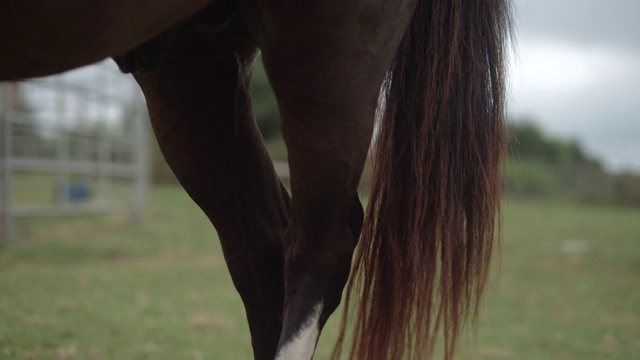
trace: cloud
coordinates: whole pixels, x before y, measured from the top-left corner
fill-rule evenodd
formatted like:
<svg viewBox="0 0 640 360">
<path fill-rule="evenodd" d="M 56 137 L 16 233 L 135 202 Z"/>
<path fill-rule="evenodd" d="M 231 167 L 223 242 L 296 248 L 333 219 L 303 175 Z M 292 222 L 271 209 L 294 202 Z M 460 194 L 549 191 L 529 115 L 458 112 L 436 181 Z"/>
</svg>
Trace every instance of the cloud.
<svg viewBox="0 0 640 360">
<path fill-rule="evenodd" d="M 518 53 L 513 60 L 511 76 L 512 95 L 511 112 L 516 116 L 530 116 L 549 132 L 578 139 L 591 152 L 602 158 L 612 169 L 631 168 L 640 171 L 640 49 L 635 34 L 640 34 L 640 22 L 634 20 L 631 25 L 629 11 L 635 16 L 640 13 L 640 2 L 620 1 L 603 2 L 585 1 L 518 1 L 519 19 Z M 633 37 L 627 36 L 626 31 L 633 28 L 635 32 Z"/>
<path fill-rule="evenodd" d="M 622 49 L 640 52 L 640 22 L 638 18 L 640 11 L 640 1 L 634 0 L 521 0 L 515 1 L 516 21 L 518 32 L 524 35 L 531 35 L 568 42 L 584 47 L 594 46 Z"/>
</svg>

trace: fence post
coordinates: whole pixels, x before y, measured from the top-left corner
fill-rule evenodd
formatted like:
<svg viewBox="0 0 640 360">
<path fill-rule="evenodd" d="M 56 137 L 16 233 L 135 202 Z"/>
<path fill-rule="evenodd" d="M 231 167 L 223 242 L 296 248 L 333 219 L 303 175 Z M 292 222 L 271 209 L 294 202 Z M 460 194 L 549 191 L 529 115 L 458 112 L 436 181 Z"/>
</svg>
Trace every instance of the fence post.
<svg viewBox="0 0 640 360">
<path fill-rule="evenodd" d="M 12 172 L 11 147 L 11 124 L 9 112 L 10 112 L 10 96 L 8 83 L 0 83 L 0 217 L 0 223 L 2 226 L 2 238 L 5 246 L 9 246 L 13 243 L 14 235 L 14 221 L 12 211 L 13 200 L 12 197 L 12 181 L 13 176 Z"/>
<path fill-rule="evenodd" d="M 147 128 L 148 120 L 148 116 L 144 100 L 141 95 L 137 95 L 139 99 L 136 103 L 134 117 L 134 129 L 136 146 L 134 163 L 136 166 L 136 172 L 134 188 L 134 192 L 133 217 L 134 221 L 141 221 L 148 195 L 150 163 L 149 154 L 149 141 Z"/>
</svg>

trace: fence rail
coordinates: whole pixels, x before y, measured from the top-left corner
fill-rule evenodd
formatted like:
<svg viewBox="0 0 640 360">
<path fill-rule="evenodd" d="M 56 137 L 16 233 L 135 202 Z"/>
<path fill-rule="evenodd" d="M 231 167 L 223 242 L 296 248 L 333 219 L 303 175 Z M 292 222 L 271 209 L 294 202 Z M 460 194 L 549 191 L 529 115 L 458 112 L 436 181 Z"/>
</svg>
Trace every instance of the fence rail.
<svg viewBox="0 0 640 360">
<path fill-rule="evenodd" d="M 115 66 L 107 61 L 90 67 L 56 76 L 16 83 L 0 83 L 0 217 L 4 244 L 15 242 L 15 220 L 26 221 L 34 217 L 49 216 L 71 216 L 104 212 L 127 212 L 138 218 L 143 210 L 148 190 L 148 167 L 147 114 L 141 94 L 131 77 L 120 74 Z M 116 193 L 124 192 L 124 196 L 117 197 Z"/>
</svg>

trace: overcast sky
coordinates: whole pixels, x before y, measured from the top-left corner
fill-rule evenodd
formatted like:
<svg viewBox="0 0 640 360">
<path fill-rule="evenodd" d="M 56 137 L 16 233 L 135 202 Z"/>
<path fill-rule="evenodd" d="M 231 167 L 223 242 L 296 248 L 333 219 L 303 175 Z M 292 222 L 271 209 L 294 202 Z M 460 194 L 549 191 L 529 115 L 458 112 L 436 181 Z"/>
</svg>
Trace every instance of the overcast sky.
<svg viewBox="0 0 640 360">
<path fill-rule="evenodd" d="M 640 0 L 515 0 L 517 49 L 512 60 L 510 113 L 516 118 L 528 118 L 540 124 L 545 132 L 552 135 L 574 138 L 580 141 L 589 153 L 603 160 L 610 169 L 631 169 L 640 172 Z"/>
</svg>

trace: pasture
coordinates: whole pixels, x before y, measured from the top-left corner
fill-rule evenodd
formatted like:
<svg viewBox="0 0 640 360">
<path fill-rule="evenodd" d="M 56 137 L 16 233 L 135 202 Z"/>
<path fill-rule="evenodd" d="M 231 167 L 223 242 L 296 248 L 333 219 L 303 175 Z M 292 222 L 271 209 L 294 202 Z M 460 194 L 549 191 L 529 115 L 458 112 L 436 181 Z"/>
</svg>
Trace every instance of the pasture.
<svg viewBox="0 0 640 360">
<path fill-rule="evenodd" d="M 19 228 L 23 238 L 15 248 L 0 250 L 0 359 L 249 359 L 251 355 L 250 341 L 241 303 L 231 284 L 214 231 L 208 221 L 179 187 L 157 187 L 152 192 L 149 206 L 142 224 L 130 224 L 125 216 L 110 215 L 68 219 L 42 219 Z M 556 201 L 506 201 L 504 207 L 502 261 L 498 265 L 483 305 L 477 337 L 466 340 L 467 347 L 457 355 L 462 359 L 640 359 L 640 210 L 599 205 L 585 206 Z M 335 315 L 325 330 L 316 358 L 327 359 L 340 317 Z"/>
</svg>

